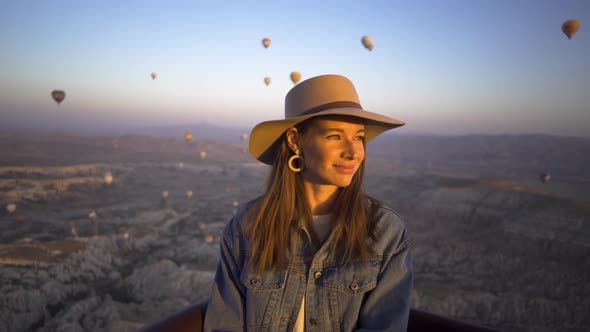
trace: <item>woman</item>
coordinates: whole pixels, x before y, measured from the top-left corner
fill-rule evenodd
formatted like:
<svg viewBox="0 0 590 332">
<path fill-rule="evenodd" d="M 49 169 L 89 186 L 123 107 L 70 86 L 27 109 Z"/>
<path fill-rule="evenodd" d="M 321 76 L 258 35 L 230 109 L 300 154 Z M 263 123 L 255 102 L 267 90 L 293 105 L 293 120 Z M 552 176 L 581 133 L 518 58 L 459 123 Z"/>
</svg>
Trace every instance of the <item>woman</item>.
<svg viewBox="0 0 590 332">
<path fill-rule="evenodd" d="M 285 104 L 285 119 L 263 122 L 254 128 L 250 137 L 250 151 L 256 159 L 272 166 L 265 194 L 241 207 L 225 227 L 221 241 L 221 255 L 204 324 L 204 330 L 301 331 L 406 331 L 412 284 L 412 264 L 408 239 L 403 222 L 397 213 L 362 193 L 366 143 L 384 131 L 404 125 L 401 121 L 362 110 L 354 85 L 346 78 L 336 75 L 325 75 L 312 78 L 298 84 L 287 94 Z"/>
</svg>

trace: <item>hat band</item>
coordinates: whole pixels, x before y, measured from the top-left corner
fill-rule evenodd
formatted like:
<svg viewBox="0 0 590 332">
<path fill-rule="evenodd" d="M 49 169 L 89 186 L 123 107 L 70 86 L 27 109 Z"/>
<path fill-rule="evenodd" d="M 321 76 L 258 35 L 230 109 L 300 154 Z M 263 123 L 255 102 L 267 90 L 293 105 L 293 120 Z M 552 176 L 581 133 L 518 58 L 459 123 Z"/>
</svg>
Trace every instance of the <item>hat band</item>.
<svg viewBox="0 0 590 332">
<path fill-rule="evenodd" d="M 336 102 L 326 103 L 312 108 L 297 115 L 295 116 L 303 116 L 312 114 L 320 112 L 328 109 L 343 108 L 356 108 L 360 110 L 363 110 L 361 105 L 358 103 L 350 101 L 340 101 Z"/>
</svg>

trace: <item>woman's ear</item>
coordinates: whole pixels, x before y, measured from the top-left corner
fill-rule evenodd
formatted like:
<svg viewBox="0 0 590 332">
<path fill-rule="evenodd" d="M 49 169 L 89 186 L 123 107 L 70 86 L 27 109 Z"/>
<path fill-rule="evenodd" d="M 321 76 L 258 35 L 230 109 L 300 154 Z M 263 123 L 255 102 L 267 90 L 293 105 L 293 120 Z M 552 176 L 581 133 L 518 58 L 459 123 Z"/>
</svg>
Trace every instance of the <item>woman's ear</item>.
<svg viewBox="0 0 590 332">
<path fill-rule="evenodd" d="M 295 153 L 300 150 L 299 143 L 300 145 L 300 139 L 301 139 L 299 131 L 295 127 L 291 127 L 285 132 L 287 143 L 287 144 L 291 150 Z"/>
</svg>

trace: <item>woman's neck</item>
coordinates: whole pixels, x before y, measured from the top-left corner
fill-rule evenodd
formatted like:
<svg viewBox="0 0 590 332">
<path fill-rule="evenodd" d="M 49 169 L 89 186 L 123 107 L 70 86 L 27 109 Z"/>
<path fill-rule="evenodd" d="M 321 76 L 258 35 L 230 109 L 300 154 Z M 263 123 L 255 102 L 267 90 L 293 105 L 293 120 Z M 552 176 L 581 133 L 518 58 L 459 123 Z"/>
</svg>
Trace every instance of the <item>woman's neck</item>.
<svg viewBox="0 0 590 332">
<path fill-rule="evenodd" d="M 309 204 L 312 215 L 322 215 L 331 213 L 333 209 L 335 203 L 339 188 L 335 186 L 330 186 L 313 184 L 305 182 L 304 181 L 304 185 L 306 197 Z"/>
</svg>

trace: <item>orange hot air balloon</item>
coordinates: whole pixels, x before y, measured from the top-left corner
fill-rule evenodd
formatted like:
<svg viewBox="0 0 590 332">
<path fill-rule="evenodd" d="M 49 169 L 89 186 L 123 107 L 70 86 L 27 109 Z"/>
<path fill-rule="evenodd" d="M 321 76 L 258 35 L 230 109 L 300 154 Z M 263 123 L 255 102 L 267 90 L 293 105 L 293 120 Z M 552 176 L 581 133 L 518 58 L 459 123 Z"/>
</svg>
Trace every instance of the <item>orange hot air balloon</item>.
<svg viewBox="0 0 590 332">
<path fill-rule="evenodd" d="M 241 140 L 244 141 L 246 141 L 248 137 L 248 134 L 244 133 L 241 135 Z"/>
<path fill-rule="evenodd" d="M 153 81 L 157 76 L 157 73 L 153 72 L 150 74 L 150 75 Z"/>
<path fill-rule="evenodd" d="M 62 90 L 53 90 L 51 94 L 53 99 L 57 102 L 58 106 L 65 98 L 65 92 Z"/>
<path fill-rule="evenodd" d="M 373 39 L 369 36 L 363 36 L 361 40 L 362 43 L 364 47 L 368 49 L 370 51 L 372 51 L 374 47 L 372 40 Z"/>
<path fill-rule="evenodd" d="M 192 134 L 188 132 L 185 135 L 185 139 L 188 143 L 189 142 L 192 140 Z"/>
<path fill-rule="evenodd" d="M 268 48 L 270 46 L 271 42 L 272 41 L 268 38 L 264 38 L 262 41 L 263 46 L 266 48 Z"/>
<path fill-rule="evenodd" d="M 264 82 L 266 85 L 267 86 L 271 84 L 272 80 L 270 77 L 265 77 L 264 80 Z"/>
<path fill-rule="evenodd" d="M 580 25 L 579 21 L 575 20 L 566 20 L 562 25 L 562 32 L 570 39 L 576 34 L 580 27 Z"/>
<path fill-rule="evenodd" d="M 301 74 L 299 72 L 295 71 L 290 74 L 290 77 L 293 83 L 296 84 L 301 80 Z"/>
</svg>

